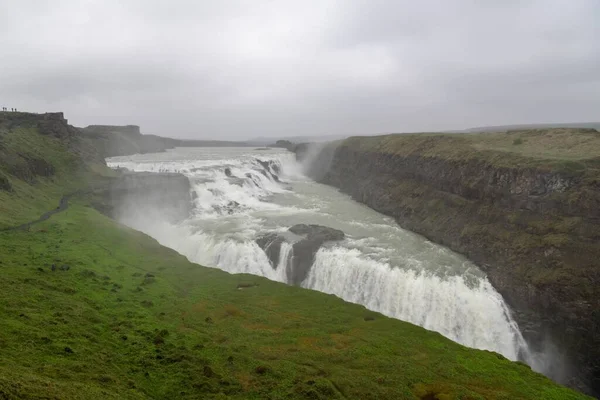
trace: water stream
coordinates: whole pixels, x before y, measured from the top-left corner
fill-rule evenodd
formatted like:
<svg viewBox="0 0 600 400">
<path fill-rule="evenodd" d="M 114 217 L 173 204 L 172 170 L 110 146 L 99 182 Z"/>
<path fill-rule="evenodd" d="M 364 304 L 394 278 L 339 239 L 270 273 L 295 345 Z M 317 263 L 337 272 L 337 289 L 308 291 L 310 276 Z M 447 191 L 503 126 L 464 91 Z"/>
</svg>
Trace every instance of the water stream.
<svg viewBox="0 0 600 400">
<path fill-rule="evenodd" d="M 284 243 L 276 268 L 272 267 L 265 253 L 255 242 L 258 237 L 270 232 L 283 232 L 296 223 L 319 224 L 342 230 L 347 235 L 344 241 L 325 244 L 318 252 L 314 264 L 301 286 L 338 296 L 350 302 L 361 304 L 374 311 L 436 331 L 455 341 L 470 347 L 495 351 L 510 359 L 527 361 L 535 369 L 543 371 L 543 365 L 529 354 L 528 348 L 502 297 L 496 292 L 480 269 L 460 255 L 400 227 L 392 219 L 374 211 L 332 188 L 312 181 L 303 175 L 303 166 L 296 163 L 293 153 L 278 149 L 262 150 L 246 148 L 180 148 L 161 153 L 110 158 L 107 163 L 113 167 L 124 167 L 134 171 L 179 172 L 188 176 L 195 195 L 193 216 L 176 226 L 163 221 L 159 216 L 128 212 L 122 215 L 121 221 L 156 238 L 161 243 L 176 250 L 193 262 L 222 269 L 231 273 L 248 273 L 263 276 L 276 281 L 286 282 L 285 268 L 291 259 L 292 246 Z"/>
</svg>

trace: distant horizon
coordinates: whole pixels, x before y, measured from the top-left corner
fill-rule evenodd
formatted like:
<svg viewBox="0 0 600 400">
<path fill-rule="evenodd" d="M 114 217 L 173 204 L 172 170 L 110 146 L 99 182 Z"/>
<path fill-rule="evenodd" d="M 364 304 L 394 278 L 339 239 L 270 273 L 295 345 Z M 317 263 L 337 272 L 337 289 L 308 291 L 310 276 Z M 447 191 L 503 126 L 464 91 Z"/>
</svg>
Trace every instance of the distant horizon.
<svg viewBox="0 0 600 400">
<path fill-rule="evenodd" d="M 42 4 L 32 1 L 13 2 L 0 17 L 0 38 L 4 55 L 0 68 L 0 106 L 35 111 L 62 109 L 77 127 L 93 124 L 138 125 L 151 134 L 197 140 L 217 137 L 222 140 L 241 141 L 259 137 L 277 138 L 307 135 L 337 135 L 350 136 L 388 132 L 432 132 L 462 130 L 469 126 L 535 123 L 546 120 L 585 121 L 597 119 L 600 102 L 599 0 L 528 0 L 516 2 L 433 2 L 344 0 L 191 2 L 174 0 L 167 5 L 157 0 L 118 2 L 86 2 L 66 0 Z"/>
<path fill-rule="evenodd" d="M 402 131 L 397 130 L 382 132 L 360 133 L 351 134 L 335 133 L 321 135 L 315 134 L 313 135 L 309 134 L 299 135 L 263 137 L 259 136 L 245 139 L 216 139 L 212 136 L 199 138 L 174 136 L 168 136 L 164 134 L 152 132 L 145 132 L 143 125 L 135 123 L 118 124 L 112 123 L 93 123 L 83 126 L 72 123 L 68 114 L 62 111 L 51 111 L 39 112 L 23 111 L 19 110 L 18 113 L 31 113 L 35 114 L 56 113 L 62 113 L 69 123 L 78 128 L 84 128 L 92 126 L 113 126 L 117 127 L 134 126 L 139 127 L 142 135 L 152 135 L 179 140 L 193 140 L 204 141 L 215 140 L 231 142 L 243 142 L 247 143 L 272 141 L 273 144 L 278 140 L 287 140 L 295 138 L 338 138 L 354 136 L 376 136 L 394 134 L 427 133 L 448 133 L 475 132 L 479 129 L 485 130 L 494 128 L 503 129 L 501 128 L 536 126 L 546 126 L 559 125 L 559 127 L 571 127 L 570 125 L 598 125 L 594 129 L 600 130 L 600 121 L 541 122 L 525 123 L 492 124 L 488 125 L 472 125 L 465 128 L 451 129 Z M 0 112 L 13 113 L 9 110 Z M 574 128 L 579 128 L 582 126 L 571 126 Z"/>
</svg>

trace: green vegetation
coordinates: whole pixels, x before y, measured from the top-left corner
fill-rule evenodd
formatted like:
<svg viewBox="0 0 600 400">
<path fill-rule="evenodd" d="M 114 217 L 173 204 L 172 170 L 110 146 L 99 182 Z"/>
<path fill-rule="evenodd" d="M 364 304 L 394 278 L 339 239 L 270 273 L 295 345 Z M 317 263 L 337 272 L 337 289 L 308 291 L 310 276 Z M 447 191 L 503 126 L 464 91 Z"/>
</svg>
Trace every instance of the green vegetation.
<svg viewBox="0 0 600 400">
<path fill-rule="evenodd" d="M 61 194 L 80 191 L 67 210 L 25 230 L 0 231 L 0 399 L 187 399 L 494 399 L 582 399 L 587 397 L 554 383 L 520 363 L 511 362 L 495 353 L 465 348 L 433 332 L 374 313 L 331 296 L 245 275 L 231 275 L 219 270 L 198 266 L 147 236 L 117 223 L 88 206 L 95 201 L 88 185 L 98 188 L 111 173 L 100 165 L 83 163 L 70 142 L 37 134 L 34 127 L 2 132 L 2 152 L 25 160 L 30 155 L 49 163 L 55 170 L 49 177 L 34 173 L 30 179 L 19 176 L 24 164 L 15 169 L 2 157 L 2 173 L 10 183 L 11 190 L 0 190 L 2 208 L 0 215 L 4 227 L 38 217 L 42 212 L 55 207 Z"/>
<path fill-rule="evenodd" d="M 441 134 L 437 133 L 401 134 L 364 137 L 352 137 L 343 142 L 347 147 L 368 151 L 388 153 L 405 156 L 412 154 L 428 157 L 434 157 L 452 160 L 484 160 L 496 166 L 509 167 L 517 165 L 559 170 L 563 168 L 565 161 L 580 163 L 579 171 L 587 166 L 597 168 L 600 164 L 600 132 L 590 129 L 554 128 L 556 129 L 546 129 L 489 133 Z M 566 172 L 571 171 L 569 163 Z"/>
</svg>

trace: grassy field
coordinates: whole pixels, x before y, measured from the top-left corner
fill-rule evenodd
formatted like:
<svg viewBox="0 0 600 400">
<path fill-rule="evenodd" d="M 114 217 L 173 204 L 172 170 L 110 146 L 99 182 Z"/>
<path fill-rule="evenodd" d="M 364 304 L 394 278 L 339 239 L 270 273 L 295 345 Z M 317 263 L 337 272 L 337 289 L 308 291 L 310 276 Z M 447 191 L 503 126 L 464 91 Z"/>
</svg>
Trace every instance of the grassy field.
<svg viewBox="0 0 600 400">
<path fill-rule="evenodd" d="M 417 399 L 582 399 L 587 397 L 558 385 L 524 365 L 508 361 L 496 353 L 468 349 L 428 330 L 375 313 L 332 296 L 245 275 L 231 275 L 219 270 L 196 265 L 147 236 L 119 224 L 91 208 L 89 195 L 74 196 L 68 209 L 27 230 L 0 231 L 0 399 Z M 16 169 L 2 157 L 2 169 L 11 188 L 0 190 L 0 220 L 4 227 L 34 218 L 55 206 L 62 193 L 85 189 L 89 182 L 103 182 L 99 175 L 111 175 L 101 167 L 84 163 L 69 153 L 71 145 L 54 138 L 38 136 L 34 128 L 18 131 L 19 140 L 9 131 L 1 135 L 2 153 L 45 160 L 55 171 L 49 176 L 32 175 L 29 179 L 19 175 L 23 165 Z"/>
<path fill-rule="evenodd" d="M 200 267 L 144 235 L 111 221 L 90 208 L 78 204 L 27 231 L 0 233 L 0 286 L 6 289 L 0 293 L 0 392 L 6 399 L 35 398 L 257 398 L 326 398 L 375 399 L 425 398 L 450 399 L 573 399 L 585 397 L 555 384 L 521 364 L 511 362 L 496 354 L 468 349 L 427 330 L 376 314 L 328 295 L 287 286 L 251 276 L 228 274 L 219 270 Z"/>
<path fill-rule="evenodd" d="M 493 133 L 478 133 L 444 134 L 431 133 L 392 135 L 364 137 L 353 137 L 345 140 L 343 144 L 360 150 L 381 152 L 405 156 L 415 153 L 425 156 L 456 160 L 483 159 L 495 165 L 511 167 L 516 165 L 537 167 L 553 170 L 581 171 L 587 167 L 600 168 L 600 132 L 590 129 L 555 128 L 551 129 L 528 130 Z"/>
</svg>

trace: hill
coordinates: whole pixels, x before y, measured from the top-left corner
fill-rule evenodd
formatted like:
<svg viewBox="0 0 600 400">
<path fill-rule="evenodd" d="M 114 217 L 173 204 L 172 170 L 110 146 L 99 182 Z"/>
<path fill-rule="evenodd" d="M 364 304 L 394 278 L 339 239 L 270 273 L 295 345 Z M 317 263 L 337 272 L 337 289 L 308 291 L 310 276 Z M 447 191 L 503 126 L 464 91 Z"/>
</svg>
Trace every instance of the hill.
<svg viewBox="0 0 600 400">
<path fill-rule="evenodd" d="M 522 364 L 509 361 L 498 354 L 465 348 L 434 332 L 372 312 L 332 296 L 245 275 L 231 275 L 219 270 L 196 265 L 147 236 L 119 224 L 90 206 L 102 201 L 102 191 L 117 176 L 91 155 L 98 154 L 92 142 L 58 115 L 18 115 L 4 113 L 0 115 L 0 168 L 2 175 L 0 233 L 0 319 L 0 399 L 123 399 L 224 398 L 241 399 L 542 399 L 582 399 L 587 397 L 557 384 Z M 16 229 L 12 226 L 35 220 L 49 209 L 57 212 L 48 219 Z M 56 209 L 59 199 L 67 193 L 70 197 Z"/>
</svg>

